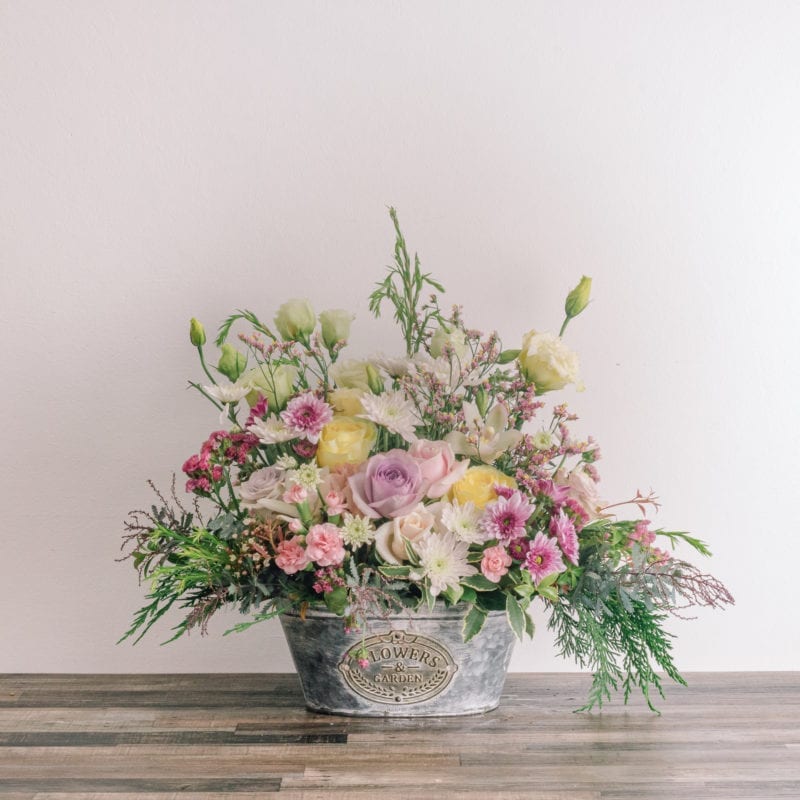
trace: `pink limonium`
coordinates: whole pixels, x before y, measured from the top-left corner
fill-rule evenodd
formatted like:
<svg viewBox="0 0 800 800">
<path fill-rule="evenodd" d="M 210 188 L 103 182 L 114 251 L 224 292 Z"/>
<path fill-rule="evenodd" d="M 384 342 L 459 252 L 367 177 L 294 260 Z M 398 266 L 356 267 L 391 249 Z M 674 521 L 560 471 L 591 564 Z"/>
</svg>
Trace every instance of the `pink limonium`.
<svg viewBox="0 0 800 800">
<path fill-rule="evenodd" d="M 513 563 L 511 558 L 505 548 L 501 544 L 484 549 L 483 556 L 480 567 L 482 574 L 489 580 L 495 583 L 499 582 L 503 575 L 507 574 L 509 566 Z"/>
<path fill-rule="evenodd" d="M 527 553 L 524 566 L 531 574 L 536 585 L 549 576 L 564 571 L 566 567 L 556 540 L 547 536 L 540 531 L 531 543 Z"/>
<path fill-rule="evenodd" d="M 297 537 L 292 537 L 294 538 L 281 541 L 276 548 L 276 553 L 275 564 L 287 574 L 294 574 L 304 569 L 310 562 L 308 555 Z"/>
<path fill-rule="evenodd" d="M 344 543 L 339 529 L 331 523 L 322 523 L 311 527 L 306 537 L 306 556 L 320 566 L 334 566 L 342 563 L 345 556 Z"/>
<path fill-rule="evenodd" d="M 577 565 L 579 556 L 579 544 L 575 526 L 571 518 L 562 510 L 551 518 L 549 528 L 550 532 L 556 539 L 564 555 L 573 564 Z"/>
<path fill-rule="evenodd" d="M 534 510 L 533 505 L 518 491 L 513 491 L 510 496 L 501 496 L 495 501 L 487 505 L 481 520 L 481 526 L 487 539 L 497 539 L 504 543 L 523 537 L 526 533 L 525 525 Z"/>
<path fill-rule="evenodd" d="M 319 398 L 313 392 L 308 391 L 290 400 L 280 416 L 289 429 L 299 437 L 305 437 L 310 443 L 317 443 L 323 426 L 333 419 L 333 410 L 331 406 Z"/>
</svg>

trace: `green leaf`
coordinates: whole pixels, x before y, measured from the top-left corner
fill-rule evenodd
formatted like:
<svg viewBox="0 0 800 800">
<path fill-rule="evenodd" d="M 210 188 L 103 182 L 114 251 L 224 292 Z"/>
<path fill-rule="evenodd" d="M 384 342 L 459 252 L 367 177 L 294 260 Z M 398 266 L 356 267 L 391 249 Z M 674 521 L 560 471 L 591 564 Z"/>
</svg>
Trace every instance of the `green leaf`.
<svg viewBox="0 0 800 800">
<path fill-rule="evenodd" d="M 507 364 L 515 360 L 520 354 L 522 350 L 516 349 L 507 349 L 509 350 L 502 351 L 499 356 L 497 362 L 498 364 L 503 365 Z"/>
<path fill-rule="evenodd" d="M 462 583 L 463 593 L 461 598 L 461 602 L 469 604 L 474 604 L 476 601 L 477 595 L 475 591 L 471 588 L 467 587 L 463 587 Z"/>
<path fill-rule="evenodd" d="M 410 541 L 404 538 L 403 537 L 404 548 L 405 546 L 406 555 L 410 563 L 414 566 L 419 566 L 419 558 L 414 550 L 412 545 Z"/>
<path fill-rule="evenodd" d="M 329 611 L 339 616 L 343 615 L 348 602 L 348 592 L 346 586 L 338 586 L 331 591 L 324 594 L 324 602 Z"/>
<path fill-rule="evenodd" d="M 447 586 L 443 593 L 442 593 L 452 605 L 458 604 L 463 594 L 463 588 L 457 584 L 452 586 Z"/>
<path fill-rule="evenodd" d="M 392 565 L 383 565 L 379 567 L 379 572 L 387 577 L 394 578 L 407 578 L 411 571 L 411 567 L 400 565 L 396 566 Z"/>
<path fill-rule="evenodd" d="M 526 614 L 516 599 L 510 594 L 506 594 L 506 611 L 509 624 L 517 638 L 521 640 L 526 630 L 525 618 Z"/>
<path fill-rule="evenodd" d="M 421 588 L 422 594 L 423 603 L 427 605 L 430 610 L 434 610 L 436 599 L 431 593 L 428 584 L 423 584 Z"/>
<path fill-rule="evenodd" d="M 476 636 L 482 629 L 487 618 L 488 614 L 486 611 L 474 605 L 465 616 L 462 631 L 463 641 L 466 643 Z"/>
<path fill-rule="evenodd" d="M 479 592 L 489 592 L 497 589 L 498 585 L 482 575 L 478 574 L 463 578 L 460 582 L 462 586 L 467 586 Z"/>
<path fill-rule="evenodd" d="M 540 585 L 537 589 L 537 593 L 542 597 L 553 602 L 558 602 L 559 598 L 558 592 L 556 588 L 552 586 L 544 586 Z"/>
<path fill-rule="evenodd" d="M 500 591 L 490 592 L 477 594 L 476 604 L 486 611 L 501 610 L 505 610 L 506 604 L 506 597 L 504 593 Z"/>
</svg>

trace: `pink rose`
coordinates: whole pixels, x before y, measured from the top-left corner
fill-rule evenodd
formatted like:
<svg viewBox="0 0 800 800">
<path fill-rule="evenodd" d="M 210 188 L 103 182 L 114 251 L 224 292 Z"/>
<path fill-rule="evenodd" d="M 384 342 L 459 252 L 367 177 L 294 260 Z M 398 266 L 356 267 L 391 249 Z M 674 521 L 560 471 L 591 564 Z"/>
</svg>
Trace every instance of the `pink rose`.
<svg viewBox="0 0 800 800">
<path fill-rule="evenodd" d="M 345 555 L 344 544 L 339 529 L 331 523 L 312 525 L 306 537 L 306 556 L 320 566 L 338 566 L 343 562 Z"/>
<path fill-rule="evenodd" d="M 288 574 L 294 574 L 304 569 L 311 562 L 305 550 L 301 545 L 296 536 L 291 539 L 285 540 L 279 543 L 276 549 L 276 555 L 275 562 L 278 567 Z"/>
<path fill-rule="evenodd" d="M 419 465 L 426 488 L 426 496 L 432 499 L 437 499 L 441 497 L 449 490 L 452 485 L 462 477 L 469 465 L 469 460 L 457 461 L 450 445 L 446 442 L 420 439 L 414 442 L 408 452 L 416 460 Z"/>
<path fill-rule="evenodd" d="M 574 498 L 588 514 L 590 520 L 595 520 L 603 517 L 602 509 L 607 503 L 600 498 L 596 483 L 587 473 L 579 468 L 575 468 L 565 480 L 560 473 L 556 474 L 556 482 L 568 487 L 570 496 Z"/>
<path fill-rule="evenodd" d="M 508 568 L 512 563 L 512 559 L 502 545 L 498 545 L 488 548 L 484 551 L 481 566 L 481 571 L 486 578 L 491 581 L 496 583 L 500 581 L 501 577 L 508 572 Z"/>
<path fill-rule="evenodd" d="M 420 468 L 416 460 L 403 450 L 397 449 L 374 455 L 363 464 L 359 471 L 349 478 L 349 483 L 353 496 L 353 501 L 361 513 L 373 519 L 382 517 L 393 518 L 405 515 L 412 511 L 423 497 L 425 488 Z"/>
</svg>

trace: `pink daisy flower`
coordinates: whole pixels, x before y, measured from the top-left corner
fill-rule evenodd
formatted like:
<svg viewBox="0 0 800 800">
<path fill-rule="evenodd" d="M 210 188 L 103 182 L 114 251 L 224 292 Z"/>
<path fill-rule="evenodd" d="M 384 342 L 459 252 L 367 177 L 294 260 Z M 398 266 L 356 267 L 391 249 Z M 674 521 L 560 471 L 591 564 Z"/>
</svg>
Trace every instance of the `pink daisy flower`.
<svg viewBox="0 0 800 800">
<path fill-rule="evenodd" d="M 551 518 L 549 528 L 551 535 L 555 536 L 563 553 L 570 562 L 576 565 L 578 564 L 579 550 L 579 543 L 574 523 L 568 515 L 562 510 Z"/>
<path fill-rule="evenodd" d="M 323 426 L 333 419 L 333 408 L 310 391 L 298 396 L 289 401 L 286 408 L 281 414 L 281 420 L 299 437 L 304 437 L 310 442 L 314 443 L 318 442 Z"/>
<path fill-rule="evenodd" d="M 556 541 L 539 532 L 529 547 L 524 566 L 531 574 L 535 584 L 539 583 L 550 575 L 563 572 L 566 568 Z"/>
<path fill-rule="evenodd" d="M 481 520 L 481 526 L 488 539 L 497 539 L 505 543 L 523 537 L 526 533 L 525 524 L 535 509 L 523 496 L 519 491 L 515 491 L 509 497 L 501 496 L 495 501 L 487 505 Z"/>
</svg>

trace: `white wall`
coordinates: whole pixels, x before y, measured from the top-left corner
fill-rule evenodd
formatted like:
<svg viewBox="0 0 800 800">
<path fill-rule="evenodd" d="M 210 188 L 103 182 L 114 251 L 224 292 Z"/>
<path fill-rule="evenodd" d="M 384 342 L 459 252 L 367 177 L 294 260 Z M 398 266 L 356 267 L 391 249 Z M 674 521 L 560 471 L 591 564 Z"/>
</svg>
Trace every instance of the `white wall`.
<svg viewBox="0 0 800 800">
<path fill-rule="evenodd" d="M 567 397 L 603 446 L 603 492 L 611 500 L 653 487 L 664 501 L 659 525 L 693 530 L 711 543 L 716 555 L 710 566 L 738 597 L 735 609 L 676 624 L 678 662 L 685 670 L 800 669 L 796 595 L 800 364 L 796 323 L 800 257 L 799 5 L 794 2 L 280 2 L 36 2 L 0 1 L 2 341 L 2 555 L 0 559 L 0 671 L 281 671 L 291 667 L 277 624 L 221 640 L 236 615 L 220 619 L 207 639 L 197 636 L 160 649 L 157 635 L 135 647 L 114 645 L 144 597 L 128 564 L 117 564 L 122 520 L 129 509 L 150 503 L 146 478 L 164 485 L 215 424 L 217 414 L 183 387 L 199 374 L 186 330 L 193 314 L 213 329 L 234 307 L 249 307 L 269 318 L 283 298 L 307 294 L 318 308 L 350 305 L 356 310 L 355 351 L 400 345 L 387 323 L 369 318 L 365 298 L 390 258 L 393 237 L 385 206 L 397 205 L 408 240 L 476 327 L 497 327 L 511 347 L 528 328 L 558 326 L 564 294 L 583 273 L 594 277 L 594 303 L 570 328 L 568 340 L 581 354 L 587 391 Z M 516 651 L 515 670 L 573 669 L 555 658 L 544 633 Z"/>
</svg>

